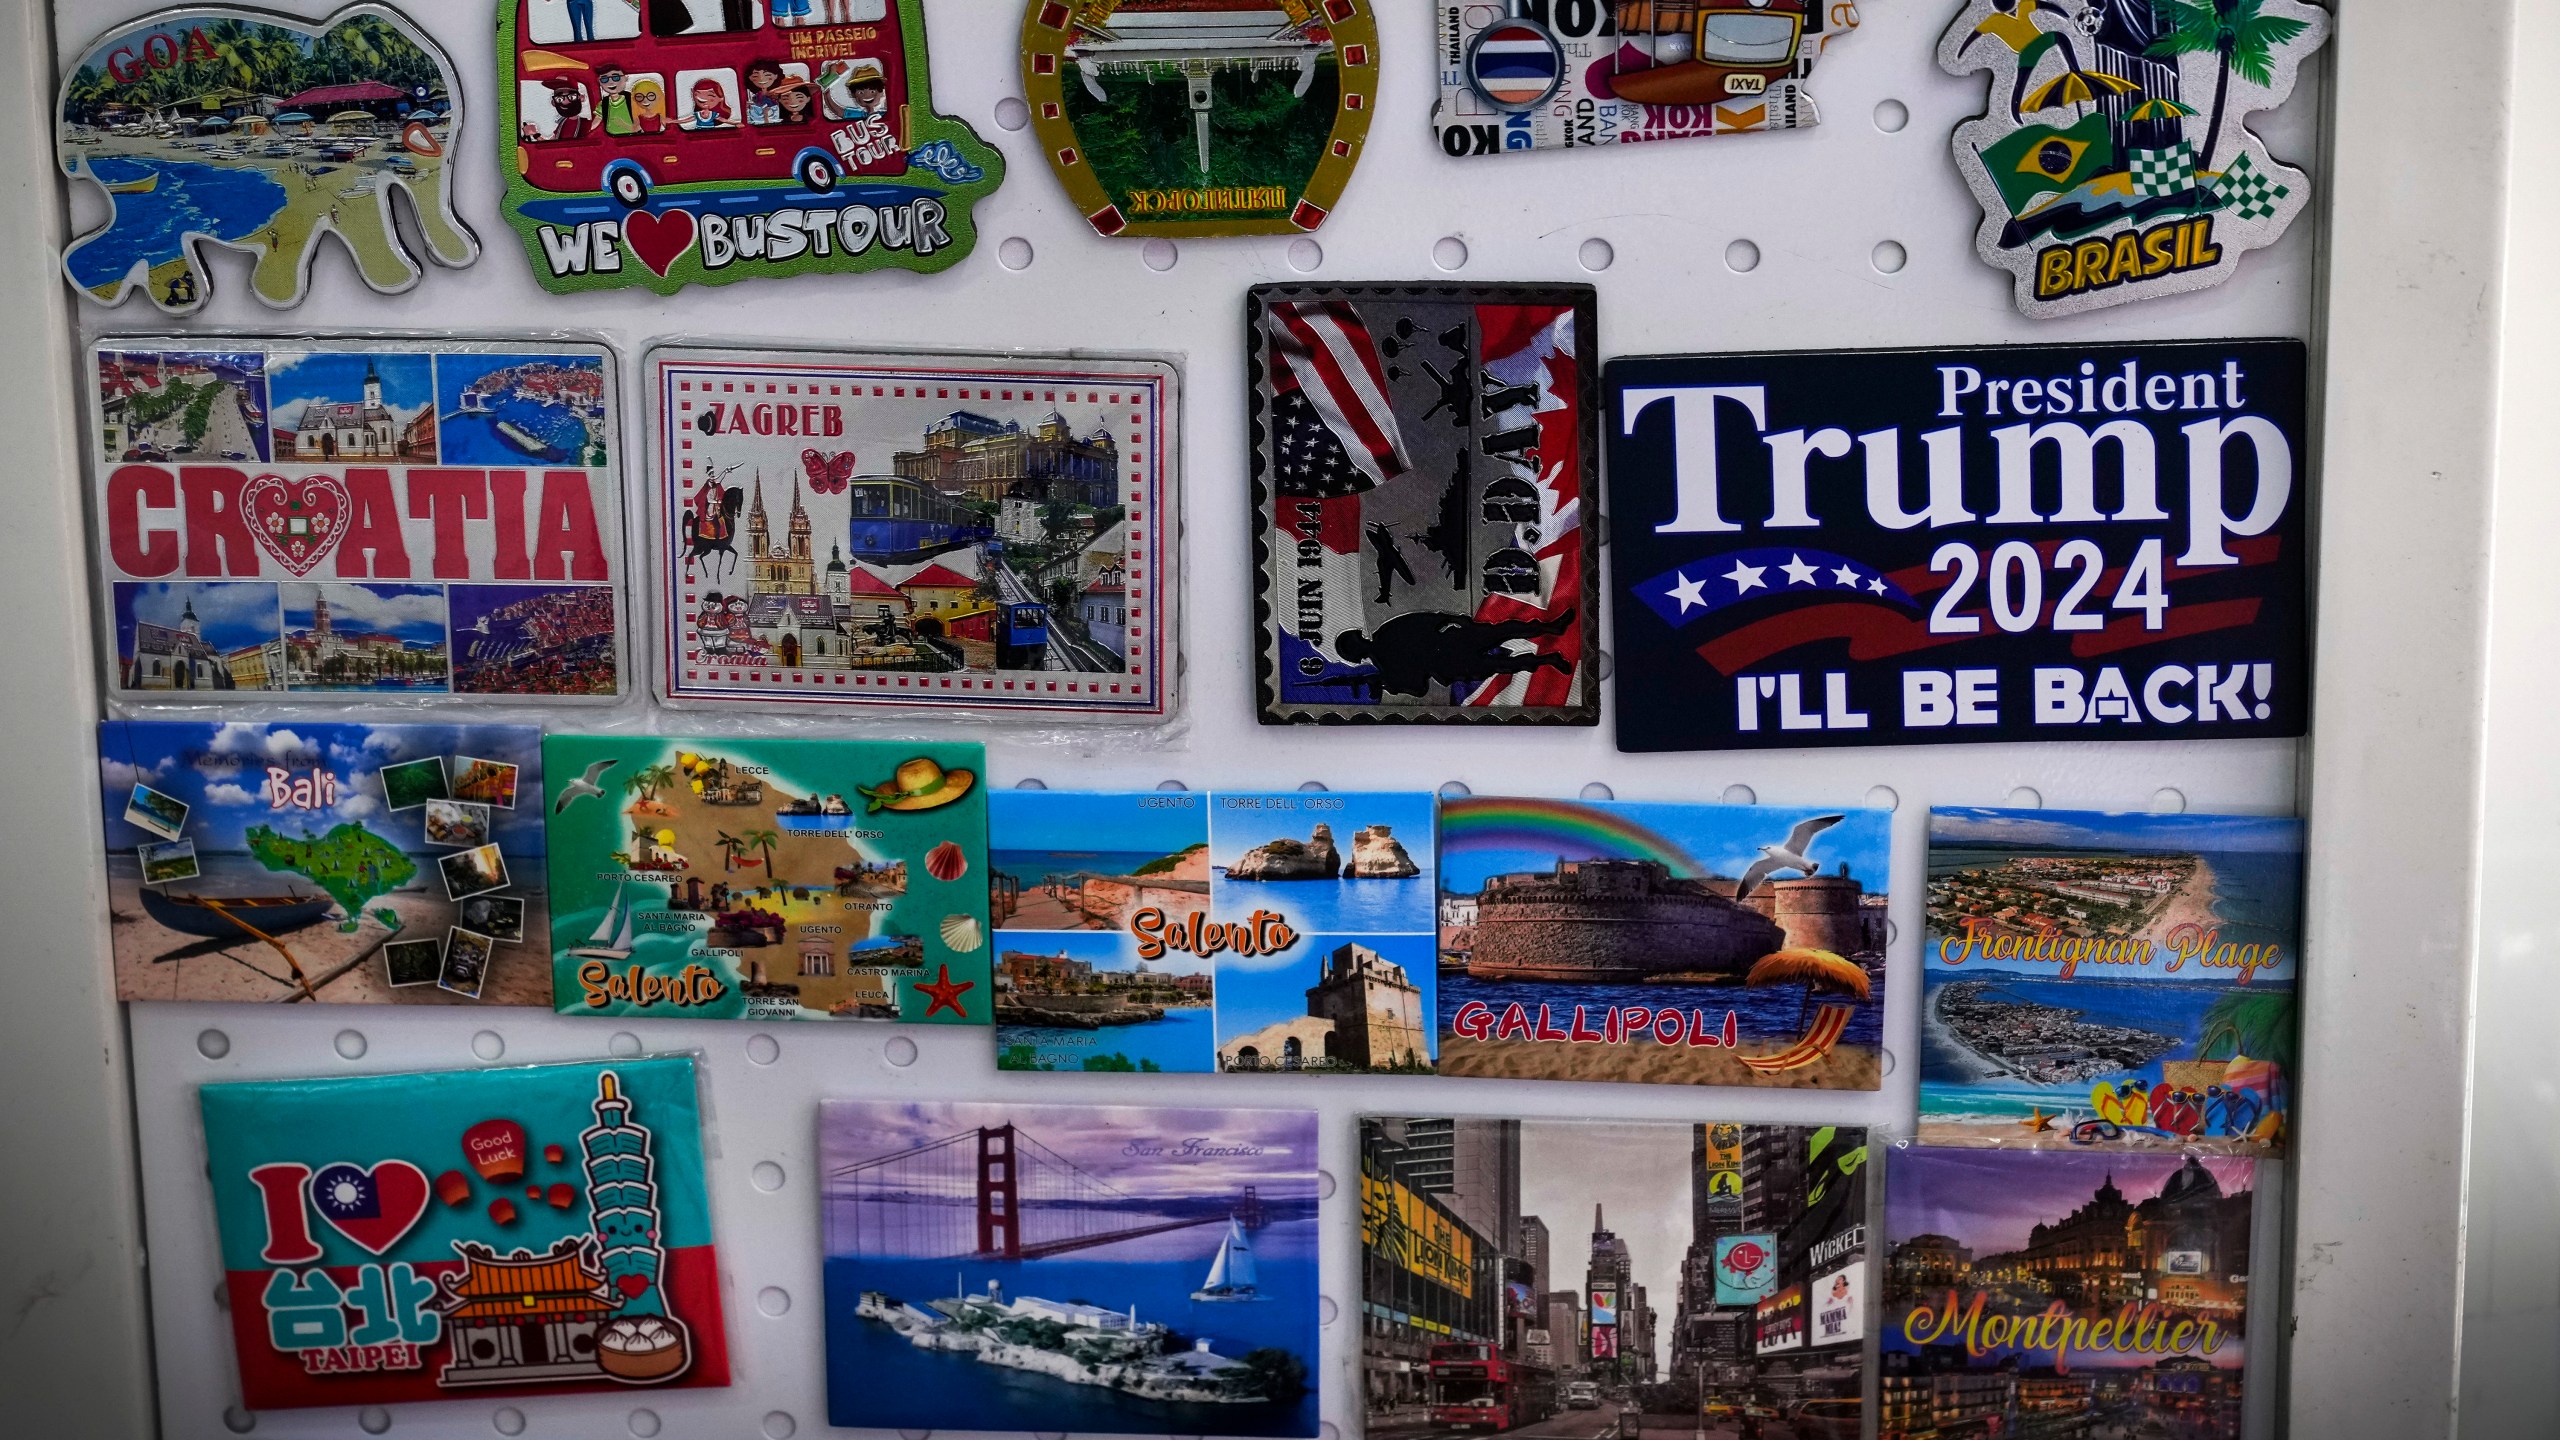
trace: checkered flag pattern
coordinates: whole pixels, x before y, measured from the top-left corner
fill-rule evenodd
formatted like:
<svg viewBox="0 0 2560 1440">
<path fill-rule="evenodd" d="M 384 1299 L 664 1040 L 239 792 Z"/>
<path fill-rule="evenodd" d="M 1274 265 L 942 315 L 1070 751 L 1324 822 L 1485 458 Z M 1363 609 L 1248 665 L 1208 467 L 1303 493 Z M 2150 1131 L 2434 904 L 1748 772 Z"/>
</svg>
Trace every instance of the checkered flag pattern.
<svg viewBox="0 0 2560 1440">
<path fill-rule="evenodd" d="M 2136 195 L 2145 198 L 2174 196 L 2185 192 L 2193 187 L 2194 156 L 2187 142 L 2181 140 L 2170 146 L 2154 148 L 2137 148 L 2131 152 L 2130 176 Z"/>
<path fill-rule="evenodd" d="M 2258 172 L 2245 150 L 2225 172 L 2216 186 L 2231 214 L 2240 219 L 2260 220 L 2275 216 L 2280 202 L 2289 195 L 2289 187 L 2273 182 Z"/>
</svg>

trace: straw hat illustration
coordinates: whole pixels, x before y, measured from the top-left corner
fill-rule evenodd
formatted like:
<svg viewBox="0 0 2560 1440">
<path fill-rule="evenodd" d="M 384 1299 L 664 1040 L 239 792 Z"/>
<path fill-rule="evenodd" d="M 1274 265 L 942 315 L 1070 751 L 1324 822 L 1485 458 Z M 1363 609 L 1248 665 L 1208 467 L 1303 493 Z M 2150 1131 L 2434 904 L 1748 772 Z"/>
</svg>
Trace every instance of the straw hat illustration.
<svg viewBox="0 0 2560 1440">
<path fill-rule="evenodd" d="M 858 788 L 868 802 L 867 813 L 888 810 L 912 812 L 937 808 L 963 797 L 974 785 L 976 777 L 969 769 L 944 770 L 935 760 L 921 756 L 902 763 L 886 783 Z"/>
</svg>

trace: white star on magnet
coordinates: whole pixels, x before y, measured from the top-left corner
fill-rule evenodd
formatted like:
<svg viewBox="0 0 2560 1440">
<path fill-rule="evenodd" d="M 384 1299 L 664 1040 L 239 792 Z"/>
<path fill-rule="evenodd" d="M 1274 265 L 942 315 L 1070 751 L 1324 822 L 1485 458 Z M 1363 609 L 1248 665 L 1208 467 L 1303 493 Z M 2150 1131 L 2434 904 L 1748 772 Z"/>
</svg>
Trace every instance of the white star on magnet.
<svg viewBox="0 0 2560 1440">
<path fill-rule="evenodd" d="M 1817 573 L 1816 568 L 1802 561 L 1799 555 L 1791 555 L 1789 564 L 1779 567 L 1789 578 L 1790 584 L 1803 585 L 1813 584 Z"/>
<path fill-rule="evenodd" d="M 1734 583 L 1739 594 L 1754 588 L 1762 588 L 1765 582 L 1761 578 L 1766 568 L 1747 565 L 1738 560 L 1734 568 L 1722 577 Z"/>
<path fill-rule="evenodd" d="M 1703 595 L 1704 579 L 1692 581 L 1682 573 L 1675 572 L 1676 582 L 1669 590 L 1669 596 L 1680 602 L 1680 612 L 1684 615 L 1689 608 L 1710 608 Z"/>
<path fill-rule="evenodd" d="M 1861 582 L 1861 577 L 1854 569 L 1844 564 L 1834 569 L 1833 574 L 1838 583 L 1845 587 L 1856 588 Z"/>
<path fill-rule="evenodd" d="M 1880 578 L 1868 580 L 1868 587 L 1872 593 L 1880 595 L 1887 593 L 1887 584 Z"/>
</svg>

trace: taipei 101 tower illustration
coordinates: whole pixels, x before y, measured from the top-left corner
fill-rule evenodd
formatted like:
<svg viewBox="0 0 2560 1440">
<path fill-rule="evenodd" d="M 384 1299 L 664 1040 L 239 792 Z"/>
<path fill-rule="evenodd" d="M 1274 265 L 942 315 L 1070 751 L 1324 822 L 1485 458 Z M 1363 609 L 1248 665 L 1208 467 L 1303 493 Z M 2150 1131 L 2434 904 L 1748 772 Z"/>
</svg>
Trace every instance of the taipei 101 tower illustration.
<svg viewBox="0 0 2560 1440">
<path fill-rule="evenodd" d="M 597 1362 L 607 1375 L 629 1383 L 648 1384 L 670 1379 L 684 1372 L 690 1360 L 687 1327 L 668 1312 L 659 1287 L 661 1223 L 651 1150 L 651 1131 L 630 1119 L 631 1102 L 620 1093 L 618 1075 L 609 1071 L 601 1075 L 593 1108 L 598 1123 L 580 1136 L 592 1227 L 607 1287 L 620 1303 L 615 1318 L 605 1324 L 597 1338 Z"/>
</svg>

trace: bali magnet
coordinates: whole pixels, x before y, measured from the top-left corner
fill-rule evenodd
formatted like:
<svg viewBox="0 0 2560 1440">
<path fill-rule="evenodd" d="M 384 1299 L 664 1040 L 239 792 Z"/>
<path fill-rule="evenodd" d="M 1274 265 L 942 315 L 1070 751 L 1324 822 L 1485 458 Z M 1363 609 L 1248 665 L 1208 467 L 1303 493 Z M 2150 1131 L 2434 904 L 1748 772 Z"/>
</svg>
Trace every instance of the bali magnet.
<svg viewBox="0 0 2560 1440">
<path fill-rule="evenodd" d="M 1337 204 L 1361 153 L 1379 78 L 1377 23 L 1371 0 L 1274 0 L 1240 7 L 1234 0 L 1029 0 L 1022 35 L 1022 79 L 1036 137 L 1076 207 L 1100 234 L 1173 237 L 1290 233 L 1317 230 Z"/>
<path fill-rule="evenodd" d="M 283 309 L 301 303 L 321 239 L 334 234 L 351 254 L 366 285 L 382 294 L 406 292 L 423 274 L 409 242 L 393 222 L 392 194 L 405 193 L 427 259 L 457 269 L 478 259 L 479 242 L 453 211 L 446 164 L 463 130 L 462 96 L 450 61 L 417 26 L 385 5 L 358 4 L 311 22 L 227 6 L 165 10 L 112 30 L 89 45 L 62 84 L 57 111 L 57 157 L 67 175 L 103 186 L 112 212 L 107 224 L 70 244 L 63 263 L 71 282 L 98 303 L 119 304 L 137 287 L 169 314 L 192 314 L 211 290 L 201 248 L 210 243 L 254 255 L 252 290 L 264 304 Z"/>
<path fill-rule="evenodd" d="M 2298 0 L 1969 0 L 1939 42 L 1939 64 L 1951 73 L 1991 72 L 1992 110 L 1957 127 L 1952 143 L 1959 168 L 1985 210 L 1976 248 L 1986 262 L 2014 274 L 2016 304 L 2029 318 L 2045 318 L 2206 288 L 2229 278 L 2245 252 L 2275 244 L 2309 201 L 2308 175 L 2275 160 L 2245 122 L 2249 112 L 2275 108 L 2289 96 L 2301 61 L 2328 36 L 2328 13 Z"/>
<path fill-rule="evenodd" d="M 769 8 L 749 0 L 500 0 L 498 112 L 508 218 L 521 235 L 538 282 L 560 292 L 639 286 L 667 295 L 685 286 L 796 274 L 945 269 L 967 256 L 978 238 L 971 208 L 1000 184 L 1004 161 L 963 122 L 934 110 L 922 0 L 773 0 Z"/>
<path fill-rule="evenodd" d="M 1531 150 L 1584 148 L 1750 131 L 1804 129 L 1819 123 L 1818 109 L 1803 84 L 1830 41 L 1859 25 L 1857 6 L 1842 0 L 1614 0 L 1553 6 L 1511 0 L 1507 6 L 1482 3 L 1440 6 L 1438 100 L 1432 120 L 1443 151 L 1453 157 Z"/>
</svg>

